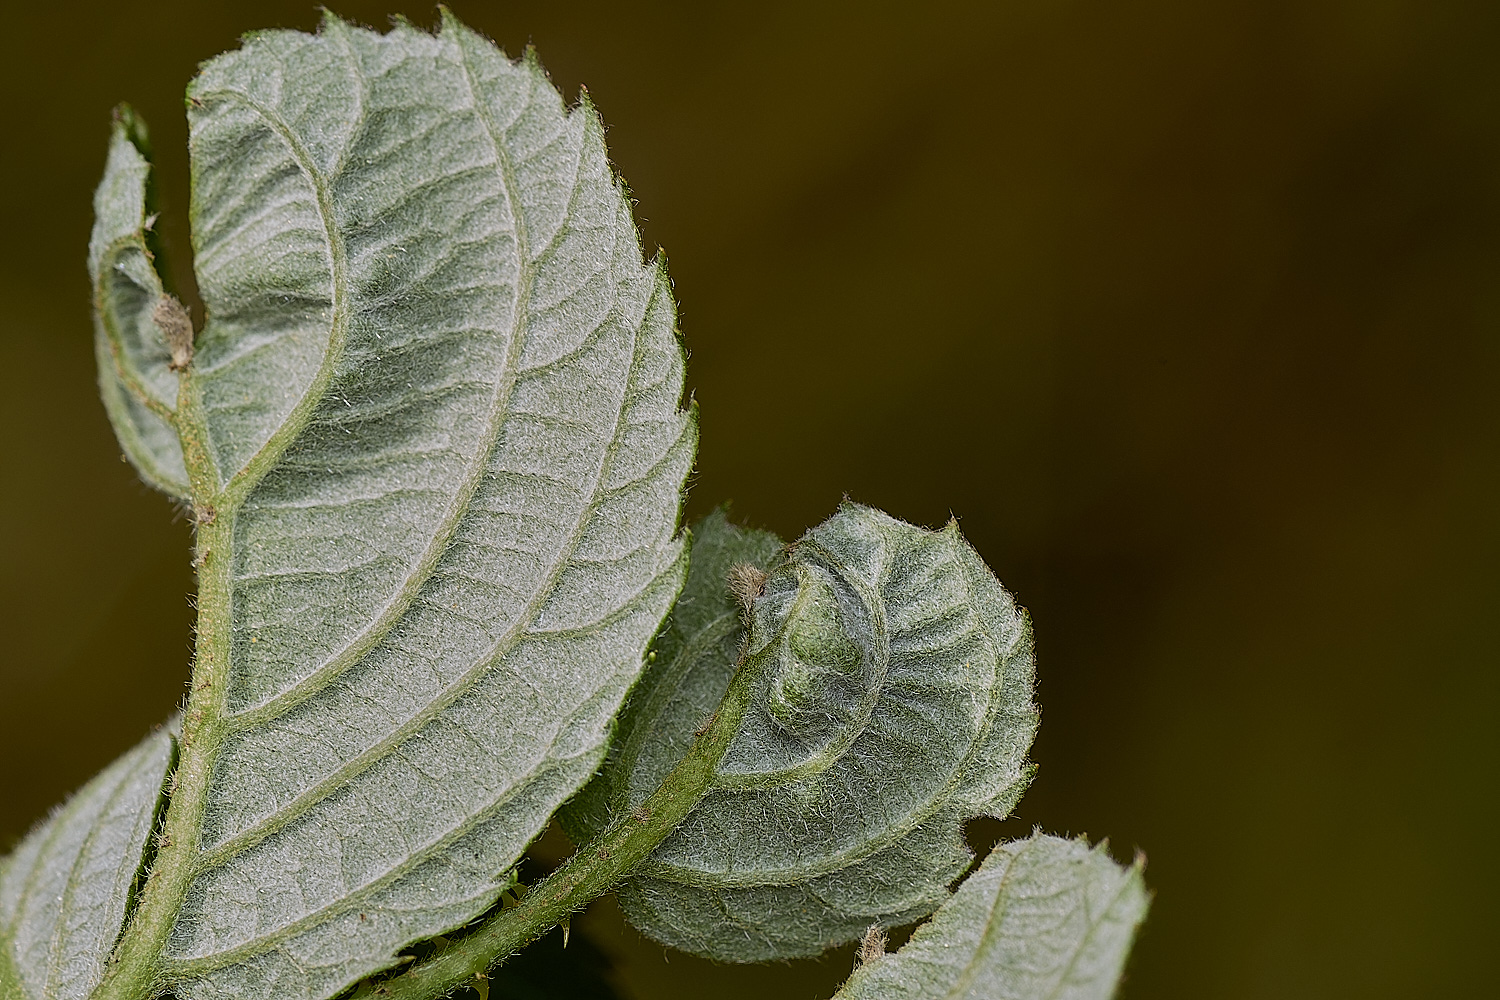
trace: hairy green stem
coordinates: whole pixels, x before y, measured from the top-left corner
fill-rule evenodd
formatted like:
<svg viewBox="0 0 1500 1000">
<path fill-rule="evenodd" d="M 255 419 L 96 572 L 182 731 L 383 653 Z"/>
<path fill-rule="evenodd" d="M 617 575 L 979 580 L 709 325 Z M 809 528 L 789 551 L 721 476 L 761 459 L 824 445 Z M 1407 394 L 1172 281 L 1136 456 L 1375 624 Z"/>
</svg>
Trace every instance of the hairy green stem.
<svg viewBox="0 0 1500 1000">
<path fill-rule="evenodd" d="M 610 827 L 573 856 L 544 881 L 531 888 L 517 905 L 500 910 L 471 932 L 396 977 L 378 984 L 369 995 L 398 1000 L 429 1000 L 484 976 L 490 970 L 627 877 L 693 810 L 713 784 L 718 765 L 738 729 L 765 657 L 751 657 L 743 659 L 711 720 L 682 761 L 638 809 L 617 818 Z"/>
<path fill-rule="evenodd" d="M 198 871 L 201 827 L 215 755 L 222 740 L 230 665 L 231 573 L 234 509 L 217 509 L 217 477 L 206 438 L 201 399 L 190 376 L 181 380 L 176 421 L 192 488 L 196 521 L 195 562 L 198 572 L 198 617 L 191 690 L 182 721 L 179 762 L 170 782 L 170 801 L 159 837 L 156 857 L 141 892 L 140 902 L 116 948 L 109 968 L 91 1000 L 144 1000 L 162 988 L 162 953 L 190 885 Z"/>
</svg>

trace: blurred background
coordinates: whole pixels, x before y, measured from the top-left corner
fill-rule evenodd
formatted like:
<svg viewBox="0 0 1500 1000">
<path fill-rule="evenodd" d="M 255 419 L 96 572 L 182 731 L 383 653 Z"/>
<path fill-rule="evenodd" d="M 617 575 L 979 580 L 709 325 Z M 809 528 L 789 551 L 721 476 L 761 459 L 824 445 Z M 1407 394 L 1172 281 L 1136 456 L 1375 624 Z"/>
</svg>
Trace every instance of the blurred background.
<svg viewBox="0 0 1500 1000">
<path fill-rule="evenodd" d="M 1109 838 L 1118 859 L 1144 849 L 1157 900 L 1129 968 L 1123 998 L 1492 997 L 1498 866 L 1486 859 L 1496 824 L 1500 509 L 1500 4 L 1374 0 L 756 4 L 454 3 L 457 14 L 516 54 L 530 41 L 570 99 L 585 84 L 608 124 L 611 156 L 632 187 L 646 244 L 668 250 L 704 433 L 689 514 L 732 500 L 737 518 L 794 537 L 847 496 L 933 526 L 951 515 L 1035 618 L 1042 713 L 1037 781 L 1012 821 L 974 832 L 979 839 L 1045 830 Z M 166 215 L 161 223 L 178 287 L 189 287 L 183 88 L 198 63 L 258 26 L 316 27 L 309 2 L 111 1 L 9 7 L 0 39 L 0 80 L 7 98 L 0 209 L 0 425 L 5 427 L 0 533 L 0 852 L 67 793 L 168 714 L 184 693 L 192 622 L 188 524 L 123 463 L 95 393 L 84 252 L 114 102 L 130 100 L 151 124 Z M 849 969 L 848 954 L 743 972 L 665 953 L 624 927 L 606 901 L 581 922 L 622 996 L 827 996 Z M 431 26 L 433 7 L 362 1 L 335 5 L 347 17 L 380 27 L 395 9 Z"/>
</svg>

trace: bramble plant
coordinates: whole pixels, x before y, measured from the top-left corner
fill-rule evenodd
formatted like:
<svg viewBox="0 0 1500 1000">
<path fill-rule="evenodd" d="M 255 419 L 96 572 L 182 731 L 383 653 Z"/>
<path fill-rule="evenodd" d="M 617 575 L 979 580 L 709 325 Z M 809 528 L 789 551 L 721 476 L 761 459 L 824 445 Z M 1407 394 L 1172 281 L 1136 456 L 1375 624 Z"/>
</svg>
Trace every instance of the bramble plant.
<svg viewBox="0 0 1500 1000">
<path fill-rule="evenodd" d="M 492 970 L 595 898 L 613 890 L 636 928 L 670 946 L 731 963 L 809 956 L 860 939 L 859 965 L 838 997 L 1109 997 L 1148 902 L 1139 863 L 1122 869 L 1099 847 L 1040 834 L 995 848 L 972 873 L 964 822 L 1009 814 L 1033 775 L 1025 758 L 1036 727 L 1030 623 L 954 525 L 931 532 L 850 503 L 794 543 L 731 525 L 722 511 L 681 532 L 678 511 L 696 447 L 695 409 L 682 407 L 684 363 L 664 260 L 644 262 L 628 199 L 607 162 L 601 123 L 587 99 L 569 111 L 531 53 L 516 63 L 446 12 L 435 36 L 400 22 L 385 36 L 327 17 L 318 35 L 271 30 L 206 63 L 189 88 L 194 264 L 207 319 L 199 331 L 154 271 L 145 126 L 127 107 L 117 112 L 89 250 L 101 395 L 125 452 L 144 478 L 193 512 L 199 612 L 190 694 L 182 711 L 89 783 L 26 838 L 0 868 L 0 994 L 7 998 L 424 998 L 486 988 Z M 524 852 L 555 816 L 581 848 L 548 878 L 526 887 L 516 874 Z M 886 954 L 884 929 L 928 917 L 902 949 Z"/>
</svg>

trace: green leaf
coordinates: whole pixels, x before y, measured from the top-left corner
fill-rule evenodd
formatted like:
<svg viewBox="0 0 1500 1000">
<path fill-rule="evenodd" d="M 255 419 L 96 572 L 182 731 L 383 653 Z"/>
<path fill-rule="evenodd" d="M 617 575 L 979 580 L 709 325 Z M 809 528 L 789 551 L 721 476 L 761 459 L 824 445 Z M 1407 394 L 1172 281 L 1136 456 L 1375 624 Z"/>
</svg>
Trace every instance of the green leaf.
<svg viewBox="0 0 1500 1000">
<path fill-rule="evenodd" d="M 68 1000 L 87 997 L 99 981 L 124 922 L 132 889 L 139 875 L 174 753 L 174 737 L 165 728 L 150 736 L 109 766 L 28 835 L 0 871 L 0 995 L 35 1000 Z"/>
<path fill-rule="evenodd" d="M 971 864 L 963 823 L 1009 813 L 1034 771 L 1024 759 L 1037 725 L 1029 622 L 955 527 L 932 533 L 853 504 L 791 546 L 713 515 L 701 525 L 691 574 L 676 519 L 696 443 L 695 413 L 682 409 L 683 359 L 664 262 L 643 263 L 627 196 L 607 163 L 600 122 L 586 99 L 570 112 L 531 55 L 515 63 L 446 13 L 436 37 L 401 23 L 384 36 L 327 17 L 318 35 L 270 30 L 205 65 L 189 89 L 195 264 L 207 318 L 200 334 L 153 270 L 145 125 L 127 108 L 118 109 L 90 247 L 101 392 L 124 449 L 146 479 L 192 505 L 199 576 L 196 662 L 179 734 L 146 742 L 99 777 L 0 867 L 0 986 L 8 996 L 102 1000 L 322 998 L 350 990 L 421 1000 L 488 981 L 495 964 L 615 885 L 630 919 L 661 941 L 736 962 L 814 954 L 866 931 L 942 911 L 900 955 L 870 957 L 848 991 L 889 972 L 892 991 L 1109 990 L 1146 904 L 1137 869 L 1126 880 L 1101 852 L 1044 837 L 998 850 L 950 903 L 949 887 Z M 599 837 L 526 895 L 499 904 L 525 847 L 586 783 L 565 816 L 577 837 Z M 497 989 L 556 991 L 557 976 L 521 965 L 493 978 Z M 687 588 L 649 658 L 642 656 L 687 579 Z"/>
<path fill-rule="evenodd" d="M 101 395 L 125 453 L 147 482 L 177 497 L 187 497 L 189 488 L 182 450 L 174 424 L 179 380 L 171 369 L 172 355 L 163 330 L 154 317 L 165 296 L 147 245 L 146 187 L 150 166 L 141 148 L 145 145 L 144 125 L 127 106 L 116 111 L 105 175 L 95 194 L 95 223 L 90 242 L 88 261 L 95 303 L 95 344 Z"/>
<path fill-rule="evenodd" d="M 1090 850 L 1086 842 L 1037 834 L 1026 840 L 1000 845 L 898 952 L 865 962 L 836 995 L 835 1000 L 915 1000 L 1008 998 L 1012 1000 L 1105 1000 L 1113 995 L 1135 933 L 1149 905 L 1140 858 L 1129 869 L 1118 866 L 1109 857 L 1103 844 Z"/>
<path fill-rule="evenodd" d="M 736 565 L 768 566 L 785 547 L 773 533 L 736 527 L 728 522 L 726 508 L 719 508 L 693 526 L 691 562 L 684 588 L 662 633 L 653 645 L 647 672 L 620 716 L 619 733 L 607 769 L 566 806 L 559 817 L 568 833 L 580 844 L 591 839 L 607 827 L 614 812 L 634 810 L 657 788 L 689 750 L 699 729 L 718 706 L 735 668 L 743 638 L 742 609 L 731 596 L 725 582 Z"/>
<path fill-rule="evenodd" d="M 384 36 L 327 18 L 319 34 L 267 31 L 206 64 L 189 89 L 195 265 L 207 315 L 173 410 L 166 389 L 171 353 L 141 320 L 161 297 L 140 237 L 144 159 L 118 128 L 100 198 L 101 325 L 115 335 L 103 376 L 146 394 L 178 430 L 199 522 L 200 616 L 193 699 L 185 717 L 183 769 L 166 826 L 174 834 L 124 941 L 113 996 L 159 979 L 182 998 L 322 997 L 398 961 L 401 947 L 471 921 L 496 902 L 524 848 L 600 765 L 617 710 L 685 576 L 686 551 L 675 525 L 696 441 L 695 418 L 681 409 L 683 362 L 664 262 L 644 264 L 627 197 L 607 163 L 601 123 L 590 104 L 569 111 L 532 57 L 516 63 L 447 14 L 437 37 L 401 24 Z M 115 416 L 126 449 L 145 436 Z M 143 471 L 162 455 L 132 451 Z"/>
<path fill-rule="evenodd" d="M 636 808 L 682 754 L 729 681 L 741 651 L 763 667 L 753 703 L 719 767 L 714 789 L 618 894 L 635 926 L 664 943 L 722 960 L 752 961 L 814 954 L 861 935 L 869 924 L 898 924 L 932 912 L 970 862 L 961 823 L 977 815 L 1006 816 L 1033 773 L 1024 758 L 1036 726 L 1030 629 L 1025 617 L 955 527 L 928 532 L 863 506 L 848 505 L 777 558 L 774 538 L 733 528 L 715 514 L 696 531 L 693 573 L 657 651 L 657 662 L 623 723 L 616 759 L 568 817 L 576 835 L 587 836 L 608 817 Z M 753 600 L 747 637 L 724 575 L 736 560 L 769 567 L 763 592 Z"/>
</svg>

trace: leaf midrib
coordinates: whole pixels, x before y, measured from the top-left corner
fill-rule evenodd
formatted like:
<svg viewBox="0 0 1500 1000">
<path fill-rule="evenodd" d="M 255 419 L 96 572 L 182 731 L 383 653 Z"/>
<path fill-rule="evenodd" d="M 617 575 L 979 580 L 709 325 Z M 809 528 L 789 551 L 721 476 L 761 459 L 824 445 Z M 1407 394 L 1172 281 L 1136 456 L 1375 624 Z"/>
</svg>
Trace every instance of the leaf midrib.
<svg viewBox="0 0 1500 1000">
<path fill-rule="evenodd" d="M 1035 838 L 1010 858 L 990 908 L 990 916 L 980 942 L 961 971 L 960 976 L 946 994 L 947 1000 L 960 997 L 972 986 L 980 971 L 982 960 L 994 943 L 1000 932 L 1000 925 L 1013 900 L 1007 892 L 1022 854 L 1038 850 L 1045 841 Z M 1132 881 L 1133 869 L 1122 878 L 1097 920 L 1084 916 L 1089 928 L 1079 940 L 1053 986 L 1041 1000 L 1055 1000 L 1061 993 L 1086 946 L 1101 927 L 1117 902 L 1122 898 Z M 1086 887 L 1083 891 L 1086 900 Z"/>
<path fill-rule="evenodd" d="M 884 587 L 889 574 L 889 563 L 882 569 L 882 577 L 873 586 L 853 573 L 843 561 L 813 539 L 805 539 L 797 544 L 798 549 L 810 552 L 832 569 L 835 575 L 858 593 L 870 612 L 873 653 L 878 666 L 878 673 L 860 701 L 857 712 L 834 740 L 803 762 L 780 770 L 715 775 L 714 789 L 756 791 L 797 781 L 825 772 L 840 760 L 863 732 L 885 686 L 890 657 L 889 638 L 886 621 Z"/>
<path fill-rule="evenodd" d="M 331 792 L 386 757 L 392 749 L 426 726 L 433 718 L 472 687 L 473 683 L 516 646 L 554 591 L 558 581 L 602 500 L 617 491 L 601 489 L 615 461 L 625 414 L 632 400 L 631 389 L 639 372 L 642 339 L 640 328 L 632 329 L 631 362 L 612 430 L 597 472 L 589 500 L 555 558 L 543 585 L 523 609 L 515 624 L 485 657 L 481 658 L 417 714 L 378 743 L 247 830 L 198 855 L 196 870 L 201 874 L 276 833 Z M 520 273 L 525 280 L 525 296 L 518 295 L 515 324 L 519 331 L 513 336 L 508 359 L 519 358 L 524 338 L 531 280 L 554 248 L 571 229 L 568 223 L 579 190 L 585 151 L 580 147 L 574 182 L 564 214 L 564 223 L 536 259 L 528 264 L 523 260 Z M 462 66 L 480 118 L 493 145 L 518 232 L 522 232 L 519 191 L 508 153 L 497 135 L 498 129 L 475 89 L 462 47 L 457 45 Z M 281 713 L 270 710 L 282 701 L 276 700 L 230 718 L 230 733 L 248 728 L 256 721 L 266 721 Z M 446 836 L 423 850 L 427 852 L 392 868 L 383 879 L 400 877 L 448 840 Z M 627 612 L 647 586 L 591 627 L 596 629 L 609 620 Z M 475 489 L 492 454 L 494 438 L 483 452 L 473 481 Z M 660 283 L 654 283 L 642 314 L 642 326 L 660 294 Z M 356 661 L 352 660 L 335 671 L 325 666 L 307 679 L 331 678 Z M 431 571 L 413 584 L 401 610 L 404 614 Z M 265 949 L 266 936 L 240 946 L 254 953 Z M 329 907 L 302 918 L 302 922 L 325 919 Z M 285 706 L 289 707 L 310 697 L 327 684 L 326 679 L 317 689 L 305 690 L 302 698 Z M 449 533 L 461 520 L 472 498 L 472 488 Z M 505 411 L 502 404 L 493 423 L 495 438 L 505 420 L 497 416 Z M 598 325 L 601 329 L 618 311 L 618 302 Z M 515 384 L 513 366 L 508 364 L 508 385 Z M 653 471 L 670 458 L 671 448 L 653 467 Z M 446 547 L 446 539 L 434 556 L 434 566 Z M 386 632 L 401 617 L 397 613 L 385 627 Z M 370 640 L 371 646 L 383 636 L 384 632 Z M 305 689 L 307 681 L 292 690 Z M 518 235 L 517 246 L 525 246 Z"/>
<path fill-rule="evenodd" d="M 212 501 L 216 508 L 238 508 L 249 493 L 272 468 L 306 427 L 324 397 L 345 349 L 350 314 L 347 249 L 339 231 L 326 178 L 316 167 L 311 155 L 291 129 L 270 109 L 239 91 L 221 89 L 192 94 L 195 99 L 205 104 L 213 100 L 238 102 L 256 113 L 286 144 L 313 188 L 330 255 L 331 312 L 329 342 L 318 370 L 292 410 L 255 454 L 221 485 Z M 365 120 L 364 96 L 362 91 L 357 123 Z M 342 154 L 334 172 L 342 168 Z"/>
</svg>

